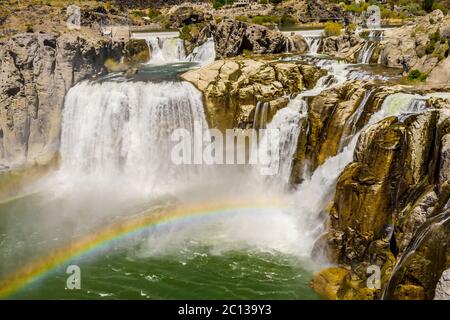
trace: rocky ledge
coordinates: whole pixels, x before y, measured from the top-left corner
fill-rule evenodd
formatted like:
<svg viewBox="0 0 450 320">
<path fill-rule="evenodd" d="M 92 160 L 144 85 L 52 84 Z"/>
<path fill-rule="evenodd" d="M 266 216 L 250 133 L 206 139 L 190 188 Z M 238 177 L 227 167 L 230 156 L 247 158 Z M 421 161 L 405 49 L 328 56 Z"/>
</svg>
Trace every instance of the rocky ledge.
<svg viewBox="0 0 450 320">
<path fill-rule="evenodd" d="M 276 111 L 286 106 L 289 100 L 288 95 L 297 93 L 313 87 L 318 79 L 326 73 L 326 71 L 313 66 L 290 62 L 280 62 L 250 59 L 219 60 L 200 69 L 190 71 L 182 75 L 183 79 L 192 83 L 203 93 L 205 104 L 205 109 L 210 126 L 215 128 L 224 129 L 250 126 L 253 122 L 253 116 L 258 102 L 269 102 L 270 109 L 267 121 L 271 120 Z"/>
</svg>

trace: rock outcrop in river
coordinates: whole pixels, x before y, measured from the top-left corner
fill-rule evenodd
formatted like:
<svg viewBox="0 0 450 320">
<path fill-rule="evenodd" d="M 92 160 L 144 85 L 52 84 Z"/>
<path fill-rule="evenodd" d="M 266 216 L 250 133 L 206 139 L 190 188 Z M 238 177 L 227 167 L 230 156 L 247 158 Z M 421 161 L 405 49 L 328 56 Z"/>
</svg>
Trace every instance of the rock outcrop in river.
<svg viewBox="0 0 450 320">
<path fill-rule="evenodd" d="M 256 105 L 260 102 L 268 102 L 270 107 L 267 122 L 281 108 L 286 106 L 289 100 L 286 95 L 297 93 L 312 88 L 320 77 L 325 74 L 325 70 L 316 67 L 298 63 L 276 62 L 270 62 L 262 60 L 246 59 L 236 59 L 232 60 L 219 60 L 205 67 L 185 73 L 181 78 L 192 83 L 203 93 L 205 102 L 205 109 L 211 127 L 222 129 L 242 127 L 246 127 L 252 123 Z"/>
</svg>

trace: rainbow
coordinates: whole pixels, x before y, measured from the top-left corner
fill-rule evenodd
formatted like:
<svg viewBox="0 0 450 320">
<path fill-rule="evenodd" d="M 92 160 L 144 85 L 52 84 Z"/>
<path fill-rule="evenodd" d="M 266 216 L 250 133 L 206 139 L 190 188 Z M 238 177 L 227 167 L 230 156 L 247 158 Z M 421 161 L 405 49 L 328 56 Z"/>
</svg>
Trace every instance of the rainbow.
<svg viewBox="0 0 450 320">
<path fill-rule="evenodd" d="M 256 200 L 251 200 L 239 201 L 235 200 L 218 203 L 178 207 L 166 212 L 144 212 L 126 220 L 114 223 L 96 232 L 80 238 L 66 246 L 55 250 L 49 255 L 22 268 L 0 281 L 0 299 L 6 299 L 23 289 L 28 285 L 42 278 L 63 264 L 99 249 L 106 248 L 114 241 L 118 241 L 130 236 L 138 234 L 151 228 L 180 221 L 185 222 L 197 217 L 205 217 L 218 215 L 228 213 L 241 209 L 253 209 L 288 208 L 286 202 L 281 199 L 260 199 Z"/>
</svg>

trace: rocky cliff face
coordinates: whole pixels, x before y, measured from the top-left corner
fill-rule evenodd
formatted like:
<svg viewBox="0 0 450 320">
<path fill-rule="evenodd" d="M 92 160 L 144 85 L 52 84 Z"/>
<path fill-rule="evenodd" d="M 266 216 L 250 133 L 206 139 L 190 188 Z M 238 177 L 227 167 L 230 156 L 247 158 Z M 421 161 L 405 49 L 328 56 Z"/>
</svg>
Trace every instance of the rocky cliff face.
<svg viewBox="0 0 450 320">
<path fill-rule="evenodd" d="M 271 30 L 263 26 L 227 19 L 217 23 L 211 21 L 207 24 L 200 24 L 186 28 L 191 31 L 195 29 L 195 32 L 190 32 L 185 39 L 185 45 L 188 50 L 204 43 L 209 37 L 213 37 L 215 42 L 216 54 L 218 58 L 226 58 L 238 56 L 244 53 L 261 54 L 274 54 L 286 52 L 289 46 L 290 53 L 305 53 L 308 49 L 307 45 L 303 37 L 298 35 L 292 37 L 288 37 L 278 31 Z"/>
<path fill-rule="evenodd" d="M 448 176 L 449 148 L 450 101 L 431 97 L 427 102 L 427 111 L 400 118 L 392 116 L 373 124 L 364 130 L 359 137 L 353 160 L 339 176 L 333 201 L 329 210 L 329 232 L 318 242 L 316 250 L 326 247 L 328 258 L 341 266 L 327 269 L 316 275 L 312 285 L 318 292 L 331 299 L 372 299 L 376 298 L 415 299 L 430 299 L 434 297 L 436 285 L 443 271 L 449 267 L 450 239 L 450 214 L 448 210 L 448 201 L 450 193 Z M 367 270 L 369 266 L 378 266 L 381 271 L 381 289 L 369 289 L 366 282 L 370 275 Z M 389 88 L 375 94 L 375 99 L 390 93 L 396 89 Z M 368 104 L 373 113 L 379 104 L 374 101 Z"/>
<path fill-rule="evenodd" d="M 203 93 L 205 102 L 205 109 L 211 127 L 222 129 L 244 127 L 252 125 L 257 102 L 268 102 L 270 107 L 268 122 L 278 109 L 286 106 L 288 102 L 287 95 L 300 92 L 308 88 L 312 88 L 325 71 L 312 66 L 297 63 L 277 62 L 249 59 L 237 59 L 233 60 L 220 60 L 208 66 L 185 73 L 181 78 L 192 83 Z"/>
<path fill-rule="evenodd" d="M 450 15 L 445 16 L 439 9 L 426 16 L 417 18 L 415 22 L 400 28 L 390 29 L 386 30 L 385 35 L 386 40 L 381 43 L 382 48 L 381 53 L 381 63 L 387 66 L 394 67 L 401 67 L 405 65 L 410 69 L 417 69 L 425 73 L 429 73 L 440 64 L 448 57 L 450 21 Z M 432 78 L 435 82 L 439 79 Z"/>
<path fill-rule="evenodd" d="M 324 38 L 321 49 L 321 53 L 329 55 L 334 56 L 340 59 L 343 59 L 349 62 L 356 62 L 359 51 L 363 48 L 364 44 L 364 40 L 355 33 L 345 33 L 339 36 L 333 36 Z"/>
<path fill-rule="evenodd" d="M 121 45 L 114 45 L 110 42 L 100 38 L 83 38 L 76 35 L 66 34 L 59 36 L 55 34 L 19 34 L 9 39 L 3 40 L 0 46 L 0 163 L 2 167 L 15 167 L 37 163 L 46 163 L 54 156 L 58 149 L 61 120 L 61 110 L 66 92 L 77 82 L 87 77 L 104 72 L 104 63 L 107 58 L 119 58 L 122 50 Z"/>
</svg>

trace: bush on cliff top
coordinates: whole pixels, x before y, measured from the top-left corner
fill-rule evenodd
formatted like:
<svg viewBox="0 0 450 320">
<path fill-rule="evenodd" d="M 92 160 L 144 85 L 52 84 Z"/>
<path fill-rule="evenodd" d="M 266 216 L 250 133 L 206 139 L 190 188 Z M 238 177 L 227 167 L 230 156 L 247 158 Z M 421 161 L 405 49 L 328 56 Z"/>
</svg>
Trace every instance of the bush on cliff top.
<svg viewBox="0 0 450 320">
<path fill-rule="evenodd" d="M 427 74 L 423 73 L 416 69 L 414 69 L 410 71 L 407 76 L 407 79 L 411 81 L 422 81 L 422 82 L 426 80 L 427 78 Z"/>
<path fill-rule="evenodd" d="M 252 19 L 252 23 L 262 25 L 275 24 L 279 24 L 280 22 L 280 18 L 275 16 L 263 15 L 257 15 L 259 16 L 254 16 Z"/>
<path fill-rule="evenodd" d="M 341 35 L 341 31 L 343 27 L 342 24 L 341 24 L 337 22 L 326 22 L 324 26 L 324 35 L 327 37 L 333 36 L 337 36 Z"/>
</svg>

